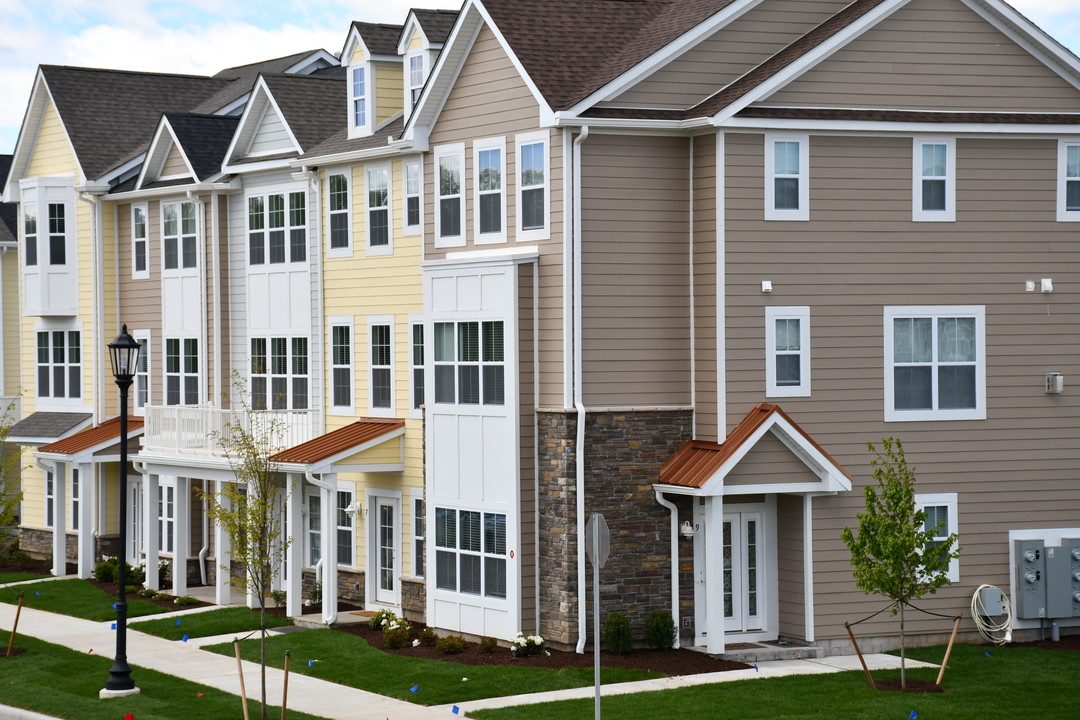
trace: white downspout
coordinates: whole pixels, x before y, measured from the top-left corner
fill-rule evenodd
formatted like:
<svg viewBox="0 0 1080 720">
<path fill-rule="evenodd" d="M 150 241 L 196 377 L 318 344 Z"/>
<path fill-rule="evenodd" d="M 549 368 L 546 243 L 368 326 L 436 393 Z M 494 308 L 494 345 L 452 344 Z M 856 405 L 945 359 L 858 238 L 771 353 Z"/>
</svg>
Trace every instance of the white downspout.
<svg viewBox="0 0 1080 720">
<path fill-rule="evenodd" d="M 583 402 L 582 379 L 582 311 L 581 307 L 582 293 L 581 268 L 582 261 L 581 242 L 582 227 L 581 214 L 582 199 L 581 194 L 581 166 L 580 147 L 589 135 L 589 127 L 585 125 L 574 142 L 572 177 L 573 187 L 573 232 L 574 370 L 574 404 L 577 411 L 577 419 L 575 453 L 576 459 L 577 566 L 578 608 L 578 640 L 575 652 L 583 654 L 586 641 L 586 620 L 587 612 L 585 598 L 586 576 L 585 559 L 585 486 L 584 453 L 586 412 Z"/>
<path fill-rule="evenodd" d="M 222 357 L 222 313 L 225 305 L 221 297 L 220 240 L 218 209 L 218 194 L 215 190 L 211 195 L 211 240 L 212 248 L 211 263 L 213 296 L 215 305 L 213 335 L 214 372 L 212 379 L 215 401 L 221 401 Z"/>
<path fill-rule="evenodd" d="M 694 177 L 695 167 L 694 143 L 695 139 L 692 135 L 689 139 L 689 162 L 688 183 L 689 187 L 688 262 L 689 308 L 690 389 L 690 404 L 692 408 L 691 431 L 691 438 L 696 439 L 696 407 L 697 403 L 696 386 L 696 332 L 695 273 L 694 194 L 695 190 Z"/>
<path fill-rule="evenodd" d="M 681 646 L 679 603 L 680 596 L 679 575 L 679 556 L 678 535 L 679 531 L 678 516 L 678 507 L 665 498 L 659 489 L 655 489 L 655 496 L 658 503 L 670 511 L 671 568 L 671 589 L 672 595 L 671 612 L 675 628 L 674 648 L 678 650 Z"/>
<path fill-rule="evenodd" d="M 333 604 L 334 613 L 328 617 L 325 613 L 327 605 L 327 594 L 332 591 L 336 597 L 337 587 L 329 588 L 322 581 L 321 569 L 323 564 L 323 557 L 321 556 L 316 569 L 316 579 L 322 586 L 322 598 L 324 610 L 323 621 L 328 627 L 337 621 L 336 601 Z M 310 470 L 306 470 L 304 474 L 307 481 L 316 486 L 331 493 L 336 492 L 336 485 L 325 481 Z M 322 511 L 325 518 L 328 513 L 334 510 L 323 503 Z M 324 542 L 325 552 L 333 553 L 333 549 L 328 542 Z"/>
<path fill-rule="evenodd" d="M 99 196 L 92 193 L 80 192 L 76 195 L 79 200 L 89 205 L 91 212 L 91 239 L 92 313 L 93 322 L 90 329 L 91 337 L 88 347 L 99 348 L 101 344 L 101 334 L 104 330 L 104 305 L 102 297 L 103 271 L 102 255 L 103 251 L 103 236 L 101 228 Z M 92 383 L 94 388 L 93 421 L 96 426 L 105 413 L 105 397 L 104 376 L 101 370 L 100 353 L 90 353 L 93 360 L 93 372 Z"/>
<path fill-rule="evenodd" d="M 321 231 L 323 215 L 321 185 L 317 168 L 310 168 L 305 164 L 301 171 L 307 176 L 313 198 L 313 211 L 309 211 L 307 215 L 309 225 L 308 242 L 309 265 L 313 285 L 316 289 L 314 301 L 314 331 L 312 332 L 310 357 L 319 358 L 318 364 L 311 363 L 317 369 L 318 387 L 312 387 L 312 393 L 318 392 L 317 397 L 322 397 L 326 387 L 325 356 L 323 350 L 324 314 L 322 264 L 322 238 Z M 321 413 L 317 413 L 314 418 L 316 433 L 323 433 L 325 429 L 325 416 Z"/>
<path fill-rule="evenodd" d="M 207 481 L 203 480 L 204 486 L 202 509 L 203 520 L 202 529 L 202 546 L 198 554 L 198 558 L 200 573 L 200 578 L 202 586 L 207 586 L 207 575 L 206 560 L 209 548 L 209 504 L 205 489 L 205 484 Z"/>
<path fill-rule="evenodd" d="M 205 300 L 207 293 L 207 281 L 205 269 L 206 247 L 205 218 L 205 207 L 203 201 L 190 190 L 186 192 L 187 200 L 196 206 L 197 250 L 199 273 L 200 295 Z M 200 302 L 199 353 L 200 367 L 206 369 L 207 328 L 208 323 L 207 314 L 207 302 Z M 215 399 L 212 395 L 210 397 L 200 398 L 200 402 L 207 402 L 214 403 Z M 210 390 L 207 386 L 207 393 L 210 394 Z"/>
</svg>

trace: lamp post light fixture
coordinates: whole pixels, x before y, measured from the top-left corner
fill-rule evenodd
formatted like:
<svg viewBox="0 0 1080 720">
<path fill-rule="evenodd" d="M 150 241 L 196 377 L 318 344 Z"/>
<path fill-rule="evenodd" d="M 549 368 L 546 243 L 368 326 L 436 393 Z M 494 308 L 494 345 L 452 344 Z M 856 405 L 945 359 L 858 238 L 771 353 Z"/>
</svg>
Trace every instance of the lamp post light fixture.
<svg viewBox="0 0 1080 720">
<path fill-rule="evenodd" d="M 140 345 L 128 332 L 125 323 L 116 339 L 108 345 L 112 369 L 119 392 L 120 430 L 119 487 L 119 532 L 118 599 L 116 605 L 116 651 L 114 664 L 109 671 L 109 677 L 99 694 L 101 698 L 119 697 L 140 693 L 131 675 L 131 669 L 127 662 L 126 649 L 127 605 L 126 593 L 127 575 L 127 541 L 128 529 L 127 466 L 128 462 L 127 451 L 127 413 L 128 391 L 132 384 L 138 361 Z"/>
</svg>

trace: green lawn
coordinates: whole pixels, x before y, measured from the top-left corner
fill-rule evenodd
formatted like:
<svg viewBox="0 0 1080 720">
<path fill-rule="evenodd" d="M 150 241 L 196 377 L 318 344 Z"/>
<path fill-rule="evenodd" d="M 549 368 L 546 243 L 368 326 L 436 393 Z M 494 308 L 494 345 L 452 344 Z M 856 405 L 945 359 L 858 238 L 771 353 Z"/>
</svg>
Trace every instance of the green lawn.
<svg viewBox="0 0 1080 720">
<path fill-rule="evenodd" d="M 51 576 L 46 574 L 26 572 L 8 571 L 2 571 L 0 574 L 0 585 L 11 583 L 47 578 Z"/>
<path fill-rule="evenodd" d="M 787 720 L 877 719 L 902 720 L 915 711 L 920 720 L 994 720 L 1008 718 L 1071 719 L 1080 717 L 1076 704 L 1076 680 L 1080 675 L 1080 654 L 1066 651 L 957 645 L 942 683 L 947 692 L 941 694 L 915 695 L 870 690 L 861 671 L 831 674 L 741 681 L 659 692 L 641 693 L 602 699 L 602 715 L 627 720 L 681 720 L 685 718 Z M 485 720 L 586 720 L 594 716 L 592 699 L 471 712 L 468 716 Z M 931 662 L 941 662 L 944 647 L 909 650 L 910 657 Z M 909 670 L 909 676 L 934 682 L 938 669 Z M 876 681 L 899 677 L 899 670 L 873 672 Z"/>
<path fill-rule="evenodd" d="M 16 646 L 28 650 L 11 658 L 0 658 L 0 703 L 11 705 L 71 720 L 116 720 L 131 712 L 137 720 L 238 720 L 244 716 L 239 697 L 208 687 L 139 667 L 133 668 L 133 676 L 142 694 L 128 698 L 98 699 L 98 692 L 104 686 L 113 657 L 85 654 L 20 635 L 16 639 Z M 290 710 L 289 720 L 320 720 L 312 716 Z M 260 717 L 259 702 L 248 700 L 252 719 Z M 0 644 L 6 648 L 10 633 L 0 630 Z M 280 709 L 272 708 L 269 717 L 280 718 Z M 107 656 L 112 648 L 102 648 Z"/>
<path fill-rule="evenodd" d="M 24 606 L 67 615 L 93 621 L 107 621 L 116 617 L 116 611 L 111 606 L 117 599 L 88 582 L 80 579 L 55 580 L 12 587 L 0 588 L 0 602 L 16 604 L 20 592 L 25 593 Z M 128 597 L 128 618 L 167 612 L 163 608 L 137 598 Z"/>
<path fill-rule="evenodd" d="M 333 682 L 424 705 L 431 705 L 523 693 L 531 693 L 592 685 L 593 668 L 570 668 L 559 671 L 541 668 L 506 666 L 472 666 L 455 664 L 450 654 L 445 662 L 388 654 L 372 648 L 361 638 L 332 630 L 320 629 L 273 636 L 268 641 L 268 662 L 276 667 L 283 667 L 285 649 L 291 650 L 291 669 Z M 658 674 L 607 668 L 601 676 L 604 683 L 614 683 L 658 677 Z M 249 639 L 241 644 L 244 659 L 258 661 L 259 639 Z M 232 642 L 204 648 L 221 654 L 230 655 L 234 652 Z M 495 652 L 510 652 L 503 647 Z"/>
<path fill-rule="evenodd" d="M 246 634 L 259 629 L 259 612 L 245 607 L 230 607 L 189 614 L 178 618 L 158 619 L 132 623 L 129 628 L 171 640 L 180 640 L 185 634 L 190 638 L 207 637 L 231 633 Z M 292 625 L 291 620 L 274 615 L 267 614 L 266 619 L 266 627 L 271 628 Z"/>
</svg>

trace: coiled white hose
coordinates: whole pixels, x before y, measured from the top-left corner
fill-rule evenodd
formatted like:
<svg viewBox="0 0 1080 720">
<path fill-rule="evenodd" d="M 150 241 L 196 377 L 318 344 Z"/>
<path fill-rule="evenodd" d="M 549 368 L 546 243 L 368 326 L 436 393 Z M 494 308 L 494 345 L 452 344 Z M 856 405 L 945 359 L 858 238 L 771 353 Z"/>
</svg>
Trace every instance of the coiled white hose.
<svg viewBox="0 0 1080 720">
<path fill-rule="evenodd" d="M 1011 640 L 1012 612 L 1008 597 L 995 586 L 983 584 L 976 589 L 971 602 L 971 614 L 980 635 L 989 642 L 997 646 L 1002 646 Z M 1002 620 L 995 622 L 990 619 L 990 614 L 982 603 L 980 598 L 982 589 L 992 589 L 1000 592 L 1004 600 L 1004 613 Z M 1000 636 L 994 635 L 1001 632 Z"/>
</svg>

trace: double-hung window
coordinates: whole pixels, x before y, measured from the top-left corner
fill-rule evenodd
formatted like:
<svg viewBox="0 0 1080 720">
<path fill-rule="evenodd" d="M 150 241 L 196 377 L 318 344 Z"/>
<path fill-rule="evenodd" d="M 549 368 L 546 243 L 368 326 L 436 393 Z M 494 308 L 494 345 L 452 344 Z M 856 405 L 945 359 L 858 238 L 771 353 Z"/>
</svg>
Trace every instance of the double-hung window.
<svg viewBox="0 0 1080 720">
<path fill-rule="evenodd" d="M 336 527 L 337 565 L 354 566 L 355 530 L 353 514 L 354 510 L 354 489 L 339 487 L 336 494 Z"/>
<path fill-rule="evenodd" d="M 387 164 L 366 168 L 367 195 L 368 241 L 368 254 L 390 254 L 393 249 L 390 184 L 390 168 Z"/>
<path fill-rule="evenodd" d="M 165 343 L 165 369 L 166 405 L 196 405 L 200 402 L 198 338 L 166 338 Z"/>
<path fill-rule="evenodd" d="M 915 137 L 913 141 L 913 220 L 925 222 L 948 222 L 955 221 L 955 191 L 956 161 L 955 140 L 951 138 L 937 138 Z"/>
<path fill-rule="evenodd" d="M 306 261 L 306 194 L 302 191 L 275 194 L 248 197 L 248 225 L 249 265 L 255 266 L 302 262 Z"/>
<path fill-rule="evenodd" d="M 44 520 L 45 526 L 51 528 L 55 526 L 55 475 L 52 471 L 46 471 L 45 476 L 45 492 L 44 496 L 45 514 Z"/>
<path fill-rule="evenodd" d="M 137 279 L 149 277 L 148 252 L 148 228 L 147 209 L 145 205 L 134 205 L 132 209 L 132 278 Z"/>
<path fill-rule="evenodd" d="M 767 134 L 765 138 L 765 220 L 776 220 L 809 221 L 809 139 L 807 135 Z"/>
<path fill-rule="evenodd" d="M 885 421 L 924 420 L 969 420 L 986 418 L 985 363 L 985 311 L 983 306 L 953 307 L 914 307 L 885 307 L 885 416 Z"/>
<path fill-rule="evenodd" d="M 1073 222 L 1080 221 L 1080 140 L 1060 140 L 1058 149 L 1057 220 L 1063 222 Z"/>
<path fill-rule="evenodd" d="M 506 238 L 505 221 L 506 209 L 504 181 L 505 173 L 505 138 L 489 138 L 475 141 L 473 146 L 474 186 L 474 240 L 478 243 L 504 242 Z"/>
<path fill-rule="evenodd" d="M 143 415 L 146 407 L 150 405 L 151 400 L 150 383 L 150 369 L 151 365 L 150 354 L 151 343 L 149 331 L 136 331 L 133 335 L 140 347 L 134 381 L 134 414 Z"/>
<path fill-rule="evenodd" d="M 309 405 L 309 380 L 308 337 L 259 337 L 251 339 L 250 365 L 251 369 L 251 402 L 253 409 L 307 409 Z"/>
<path fill-rule="evenodd" d="M 436 507 L 435 511 L 436 529 L 436 587 L 441 590 L 500 599 L 506 598 L 507 588 L 506 571 L 507 539 L 506 518 L 504 514 Z"/>
<path fill-rule="evenodd" d="M 424 65 L 424 56 L 422 54 L 408 56 L 408 82 L 410 110 L 414 108 L 419 100 L 425 80 Z"/>
<path fill-rule="evenodd" d="M 196 210 L 194 202 L 176 202 L 162 204 L 162 224 L 163 266 L 164 270 L 192 269 L 197 267 L 197 231 Z"/>
<path fill-rule="evenodd" d="M 72 530 L 79 531 L 79 523 L 81 496 L 81 487 L 80 474 L 78 468 L 72 468 L 71 473 L 71 494 L 70 503 L 71 525 Z"/>
<path fill-rule="evenodd" d="M 958 533 L 958 493 L 928 493 L 915 495 L 915 501 L 916 509 L 926 513 L 925 529 L 933 535 L 930 546 L 937 546 L 946 541 L 951 534 Z M 950 582 L 956 582 L 960 581 L 959 566 L 959 557 L 950 560 L 947 569 L 947 577 Z"/>
<path fill-rule="evenodd" d="M 368 132 L 369 111 L 368 104 L 368 75 L 366 66 L 355 66 L 350 68 L 350 98 L 349 133 L 350 137 L 357 137 Z"/>
<path fill-rule="evenodd" d="M 521 241 L 530 241 L 546 239 L 550 236 L 548 204 L 549 190 L 548 184 L 549 170 L 548 143 L 548 132 L 540 132 L 517 135 L 515 141 L 517 152 L 517 177 L 516 240 Z"/>
<path fill-rule="evenodd" d="M 425 577 L 425 565 L 426 511 L 424 498 L 413 496 L 413 576 L 419 578 Z"/>
<path fill-rule="evenodd" d="M 372 318 L 369 325 L 369 398 L 370 409 L 374 412 L 394 409 L 393 374 L 392 368 L 393 354 L 393 325 L 384 318 Z"/>
<path fill-rule="evenodd" d="M 340 317 L 330 319 L 331 346 L 330 350 L 331 382 L 331 407 L 334 412 L 341 414 L 350 414 L 354 405 L 353 394 L 353 354 L 352 343 L 353 327 L 351 319 Z"/>
<path fill-rule="evenodd" d="M 338 173 L 330 175 L 328 179 L 329 246 L 329 256 L 349 255 L 351 246 L 351 230 L 349 200 L 349 186 L 347 174 Z"/>
<path fill-rule="evenodd" d="M 435 243 L 437 248 L 464 245 L 464 144 L 435 147 L 436 196 L 437 204 L 435 215 L 436 225 Z"/>
<path fill-rule="evenodd" d="M 43 330 L 36 333 L 37 343 L 37 393 L 39 398 L 66 399 L 82 398 L 81 332 L 76 330 Z"/>
<path fill-rule="evenodd" d="M 38 244 L 37 211 L 36 206 L 28 204 L 24 210 L 24 243 L 24 264 L 28 267 L 36 267 L 38 264 Z"/>
<path fill-rule="evenodd" d="M 411 341 L 410 356 L 412 395 L 411 408 L 415 411 L 420 409 L 425 404 L 425 374 L 424 365 L 425 361 L 424 350 L 424 325 L 418 322 L 411 325 Z"/>
<path fill-rule="evenodd" d="M 505 381 L 503 323 L 499 321 L 469 322 L 443 322 L 434 324 L 435 402 L 447 404 L 488 405 L 503 405 L 505 401 Z"/>
<path fill-rule="evenodd" d="M 404 163 L 405 183 L 404 193 L 405 197 L 405 211 L 404 228 L 405 234 L 417 234 L 421 232 L 422 222 L 422 165 L 418 160 Z"/>
<path fill-rule="evenodd" d="M 808 307 L 767 307 L 765 311 L 766 325 L 766 397 L 801 397 L 810 395 L 810 312 Z"/>
<path fill-rule="evenodd" d="M 49 239 L 49 264 L 54 266 L 67 264 L 66 241 L 66 205 L 62 203 L 48 203 Z"/>
<path fill-rule="evenodd" d="M 172 553 L 174 549 L 175 515 L 175 497 L 176 491 L 175 484 L 170 480 L 160 479 L 158 487 L 157 509 L 158 525 L 158 551 L 165 553 Z"/>
<path fill-rule="evenodd" d="M 321 495 L 316 492 L 306 496 L 307 521 L 306 519 L 307 541 L 306 566 L 313 567 L 318 563 L 322 555 L 322 528 Z"/>
</svg>

